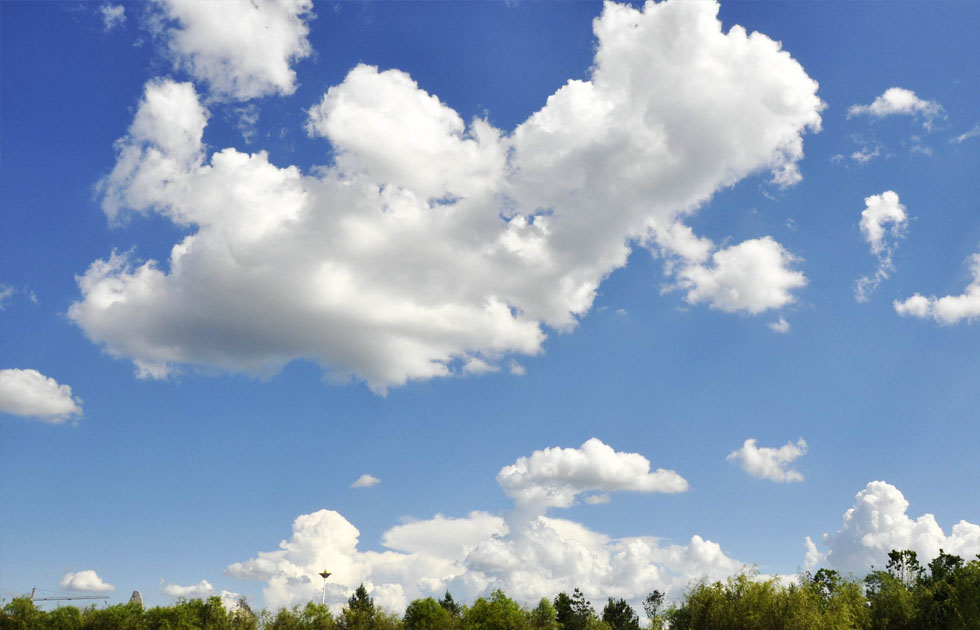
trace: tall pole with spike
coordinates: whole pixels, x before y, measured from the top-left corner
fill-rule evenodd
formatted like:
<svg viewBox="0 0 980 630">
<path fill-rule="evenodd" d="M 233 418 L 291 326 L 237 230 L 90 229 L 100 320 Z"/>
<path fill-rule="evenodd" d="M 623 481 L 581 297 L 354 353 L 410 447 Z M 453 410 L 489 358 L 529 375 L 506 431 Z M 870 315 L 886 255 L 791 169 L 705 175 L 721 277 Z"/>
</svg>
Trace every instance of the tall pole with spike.
<svg viewBox="0 0 980 630">
<path fill-rule="evenodd" d="M 332 574 L 325 569 L 318 574 L 323 578 L 323 584 L 322 591 L 321 604 L 325 604 L 325 593 L 327 578 Z"/>
</svg>

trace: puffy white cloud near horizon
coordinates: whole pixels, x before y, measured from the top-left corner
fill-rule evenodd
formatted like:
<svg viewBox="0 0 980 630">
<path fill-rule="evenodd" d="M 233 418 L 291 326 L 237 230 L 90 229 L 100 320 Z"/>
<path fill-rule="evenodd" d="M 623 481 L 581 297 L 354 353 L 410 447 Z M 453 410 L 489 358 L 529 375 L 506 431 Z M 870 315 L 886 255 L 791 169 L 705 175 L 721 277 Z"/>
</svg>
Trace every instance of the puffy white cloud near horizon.
<svg viewBox="0 0 980 630">
<path fill-rule="evenodd" d="M 848 117 L 866 115 L 877 118 L 893 115 L 921 115 L 924 119 L 924 125 L 927 129 L 931 127 L 932 121 L 943 113 L 943 108 L 939 103 L 919 98 L 913 91 L 898 87 L 890 87 L 870 104 L 866 105 L 855 104 L 848 108 Z"/>
<path fill-rule="evenodd" d="M 910 549 L 917 553 L 920 563 L 925 564 L 938 555 L 940 549 L 951 554 L 969 557 L 980 552 L 980 526 L 963 520 L 953 525 L 950 535 L 946 535 L 932 514 L 927 513 L 914 519 L 907 514 L 909 503 L 899 489 L 883 481 L 872 481 L 855 496 L 855 504 L 843 514 L 842 528 L 833 534 L 824 534 L 823 543 L 828 549 L 823 561 L 841 571 L 863 574 L 873 565 L 877 568 L 885 568 L 888 551 Z"/>
<path fill-rule="evenodd" d="M 131 359 L 142 377 L 160 378 L 194 366 L 268 375 L 294 359 L 315 360 L 335 383 L 360 378 L 378 393 L 416 379 L 499 370 L 516 356 L 541 353 L 546 328 L 568 331 L 589 311 L 602 279 L 625 264 L 632 246 L 646 246 L 664 258 L 666 275 L 687 293 L 685 299 L 725 311 L 756 314 L 789 305 L 806 278 L 791 266 L 797 259 L 768 235 L 721 248 L 682 223 L 717 191 L 753 174 L 769 171 L 776 186 L 797 182 L 804 133 L 819 130 L 823 103 L 816 95 L 817 85 L 777 42 L 735 26 L 723 33 L 716 4 L 667 1 L 637 9 L 608 2 L 593 27 L 599 41 L 590 80 L 571 80 L 509 135 L 481 118 L 468 122 L 402 71 L 358 65 L 309 110 L 308 133 L 323 137 L 333 147 L 334 162 L 305 175 L 297 168 L 273 165 L 264 151 L 248 154 L 229 148 L 207 155 L 202 139 L 209 115 L 192 86 L 162 79 L 149 82 L 128 135 L 119 141 L 116 168 L 102 181 L 103 207 L 111 222 L 139 213 L 157 212 L 193 232 L 174 245 L 165 265 L 120 252 L 95 262 L 77 279 L 82 296 L 68 311 L 87 336 L 115 356 Z"/>
<path fill-rule="evenodd" d="M 199 583 L 191 585 L 181 585 L 170 583 L 164 583 L 161 579 L 161 584 L 159 588 L 159 592 L 172 598 L 195 599 L 206 599 L 215 595 L 219 596 L 224 607 L 230 611 L 236 609 L 242 596 L 241 594 L 222 589 L 219 593 L 210 582 L 202 579 Z"/>
<path fill-rule="evenodd" d="M 70 591 L 79 592 L 97 592 L 114 591 L 116 587 L 107 583 L 93 570 L 82 570 L 82 571 L 66 573 L 59 582 L 60 588 Z"/>
<path fill-rule="evenodd" d="M 170 583 L 166 584 L 161 584 L 159 591 L 163 594 L 175 598 L 198 599 L 205 599 L 217 593 L 209 581 L 202 579 L 199 583 L 192 585 L 188 585 L 184 586 Z"/>
<path fill-rule="evenodd" d="M 898 241 L 906 236 L 908 228 L 908 218 L 905 207 L 900 201 L 898 194 L 890 190 L 877 195 L 872 195 L 864 199 L 866 206 L 862 212 L 859 225 L 862 234 L 869 245 L 872 254 L 878 260 L 878 266 L 874 274 L 863 276 L 857 280 L 854 292 L 857 302 L 867 302 L 870 296 L 894 269 L 892 255 Z"/>
<path fill-rule="evenodd" d="M 804 439 L 800 438 L 796 443 L 790 442 L 778 448 L 764 447 L 756 447 L 756 439 L 745 439 L 743 447 L 727 455 L 727 461 L 738 465 L 752 476 L 777 482 L 799 482 L 804 480 L 804 476 L 797 470 L 787 467 L 794 461 L 807 453 L 808 447 Z"/>
<path fill-rule="evenodd" d="M 276 607 L 317 597 L 323 584 L 315 574 L 328 565 L 333 574 L 327 584 L 328 603 L 339 608 L 357 585 L 363 582 L 380 605 L 400 613 L 412 598 L 442 595 L 447 589 L 464 602 L 499 588 L 526 604 L 578 586 L 589 596 L 623 597 L 637 605 L 654 587 L 676 596 L 695 578 L 721 579 L 742 569 L 742 564 L 726 555 L 718 544 L 695 535 L 683 544 L 666 544 L 654 537 L 613 538 L 572 521 L 545 516 L 546 509 L 569 505 L 565 498 L 539 503 L 539 511 L 513 510 L 501 517 L 477 510 L 463 517 L 436 516 L 397 525 L 386 531 L 381 539 L 385 551 L 360 551 L 358 529 L 337 512 L 322 510 L 295 518 L 291 536 L 274 551 L 260 552 L 251 559 L 230 565 L 224 573 L 230 577 L 263 581 L 265 605 Z M 583 488 L 601 485 L 612 490 L 647 491 L 659 482 L 649 477 L 649 462 L 639 454 L 601 453 L 598 460 L 576 449 L 545 449 L 502 469 L 498 479 L 503 487 L 516 477 L 521 490 L 543 483 L 553 487 Z M 627 477 L 635 473 L 639 478 L 631 483 Z"/>
<path fill-rule="evenodd" d="M 71 386 L 60 384 L 54 379 L 46 376 L 34 369 L 20 369 L 12 368 L 0 370 L 0 412 L 39 419 L 46 422 L 55 424 L 64 423 L 72 417 L 82 413 L 81 399 L 72 395 Z"/>
<path fill-rule="evenodd" d="M 218 98 L 244 100 L 276 93 L 291 94 L 295 91 L 296 75 L 290 64 L 311 54 L 312 49 L 307 39 L 308 29 L 307 22 L 312 16 L 312 0 L 225 0 L 221 2 L 201 2 L 194 0 L 154 0 L 168 18 L 178 25 L 166 29 L 167 42 L 175 64 L 207 84 L 212 94 Z"/>
<path fill-rule="evenodd" d="M 972 280 L 962 295 L 945 296 L 938 299 L 934 296 L 926 297 L 917 293 L 903 301 L 895 299 L 893 306 L 896 312 L 902 316 L 908 316 L 924 319 L 931 318 L 943 325 L 953 325 L 961 321 L 972 322 L 980 317 L 980 252 L 969 257 Z"/>
</svg>

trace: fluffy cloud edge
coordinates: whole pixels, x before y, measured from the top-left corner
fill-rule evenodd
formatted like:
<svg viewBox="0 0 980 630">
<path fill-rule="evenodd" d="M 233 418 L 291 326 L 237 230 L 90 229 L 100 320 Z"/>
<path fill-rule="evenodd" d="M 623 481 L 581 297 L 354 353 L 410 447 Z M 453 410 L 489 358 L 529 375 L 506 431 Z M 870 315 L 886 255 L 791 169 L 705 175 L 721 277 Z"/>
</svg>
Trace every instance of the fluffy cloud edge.
<svg viewBox="0 0 980 630">
<path fill-rule="evenodd" d="M 867 115 L 873 118 L 881 118 L 894 115 L 922 116 L 924 120 L 923 124 L 926 128 L 930 128 L 934 119 L 943 115 L 943 108 L 939 103 L 919 98 L 914 91 L 899 87 L 890 87 L 883 94 L 875 98 L 873 102 L 867 105 L 855 104 L 848 108 L 847 117 Z"/>
<path fill-rule="evenodd" d="M 507 496 L 520 505 L 542 509 L 571 506 L 580 494 L 590 492 L 607 493 L 619 491 L 678 493 L 688 490 L 688 482 L 675 471 L 661 468 L 651 472 L 650 460 L 638 453 L 619 452 L 596 438 L 590 438 L 578 448 L 553 447 L 535 451 L 531 455 L 518 458 L 515 463 L 502 468 L 497 476 L 497 480 Z"/>
<path fill-rule="evenodd" d="M 790 304 L 807 279 L 790 265 L 797 260 L 769 235 L 720 249 L 681 223 L 723 187 L 768 170 L 780 187 L 798 181 L 803 135 L 819 130 L 824 103 L 816 95 L 817 85 L 777 41 L 737 26 L 723 32 L 716 3 L 662 2 L 635 8 L 608 2 L 593 26 L 599 42 L 590 79 L 569 81 L 511 134 L 494 128 L 484 119 L 465 124 L 459 115 L 403 72 L 358 65 L 309 112 L 309 131 L 331 142 L 336 162 L 312 174 L 271 164 L 266 152 L 247 154 L 229 148 L 206 155 L 202 136 L 209 114 L 191 84 L 157 79 L 149 82 L 128 135 L 118 142 L 116 168 L 102 181 L 103 206 L 111 222 L 131 213 L 157 212 L 195 232 L 175 244 L 165 265 L 119 253 L 95 262 L 77 279 L 83 298 L 70 306 L 69 317 L 110 354 L 132 360 L 141 377 L 164 378 L 186 366 L 268 375 L 294 359 L 315 360 L 335 383 L 357 378 L 379 393 L 414 380 L 498 370 L 517 355 L 541 353 L 546 327 L 569 331 L 590 309 L 603 278 L 624 265 L 634 244 L 654 246 L 670 253 L 668 276 L 675 274 L 688 302 L 754 315 Z M 160 6 L 185 27 L 167 31 L 176 43 L 198 23 L 206 33 L 215 18 L 203 4 L 160 0 Z M 281 306 L 273 321 L 263 309 L 243 308 L 241 296 L 257 292 Z M 689 63 L 713 69 L 712 81 L 690 81 Z M 299 0 L 283 8 L 294 27 L 309 5 Z M 246 12 L 272 10 L 243 0 L 234 6 Z M 208 278 L 233 279 L 210 289 Z M 614 209 L 596 222 L 596 208 Z M 242 48 L 235 38 L 215 45 Z"/>
<path fill-rule="evenodd" d="M 859 225 L 862 236 L 869 245 L 870 253 L 877 259 L 878 265 L 874 273 L 860 277 L 855 283 L 854 292 L 855 299 L 859 302 L 866 302 L 881 283 L 889 277 L 894 268 L 893 253 L 899 241 L 907 235 L 909 222 L 906 207 L 901 203 L 898 193 L 889 190 L 877 195 L 872 195 L 865 198 L 865 208 L 861 213 Z"/>
<path fill-rule="evenodd" d="M 757 440 L 750 438 L 745 440 L 741 448 L 729 454 L 726 459 L 754 477 L 776 482 L 802 482 L 805 477 L 798 471 L 789 467 L 790 464 L 808 452 L 808 445 L 802 437 L 795 444 L 791 441 L 778 448 L 756 446 Z"/>
<path fill-rule="evenodd" d="M 904 300 L 895 300 L 892 305 L 898 315 L 924 319 L 932 319 L 942 325 L 953 325 L 963 321 L 970 323 L 980 318 L 980 252 L 972 255 L 968 258 L 972 279 L 963 294 L 945 296 L 938 299 L 934 296 L 926 297 L 918 293 Z"/>
<path fill-rule="evenodd" d="M 62 424 L 74 417 L 82 414 L 81 399 L 72 395 L 71 387 L 58 383 L 55 379 L 46 376 L 34 369 L 24 369 L 10 368 L 0 370 L 0 412 L 37 419 L 54 424 Z"/>
<path fill-rule="evenodd" d="M 229 0 L 221 3 L 199 2 L 195 0 L 153 0 L 160 12 L 172 25 L 162 29 L 174 66 L 185 70 L 208 87 L 213 97 L 223 100 L 246 100 L 275 94 L 288 95 L 296 90 L 296 74 L 290 64 L 312 55 L 313 50 L 307 38 L 309 30 L 307 22 L 313 18 L 313 0 Z"/>
<path fill-rule="evenodd" d="M 82 571 L 66 573 L 61 579 L 59 584 L 62 589 L 74 592 L 94 592 L 115 591 L 116 587 L 107 583 L 93 570 L 82 570 Z"/>
<path fill-rule="evenodd" d="M 909 502 L 898 488 L 884 481 L 871 481 L 855 497 L 855 504 L 843 514 L 841 528 L 832 534 L 824 534 L 822 540 L 827 552 L 821 555 L 814 546 L 808 545 L 808 561 L 814 564 L 825 563 L 839 570 L 856 573 L 867 571 L 870 566 L 882 567 L 886 564 L 888 551 L 910 549 L 916 552 L 921 562 L 927 563 L 939 554 L 940 549 L 948 553 L 967 557 L 980 553 L 980 525 L 961 520 L 952 527 L 950 535 L 946 535 L 932 514 L 926 513 L 914 519 L 908 515 Z"/>
</svg>

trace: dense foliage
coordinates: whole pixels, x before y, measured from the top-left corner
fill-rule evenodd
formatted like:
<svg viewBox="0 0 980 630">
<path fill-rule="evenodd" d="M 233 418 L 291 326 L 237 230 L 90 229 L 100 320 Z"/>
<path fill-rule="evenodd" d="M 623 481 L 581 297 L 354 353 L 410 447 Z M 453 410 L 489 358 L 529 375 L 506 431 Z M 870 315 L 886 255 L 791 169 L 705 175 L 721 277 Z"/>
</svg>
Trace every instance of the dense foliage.
<svg viewBox="0 0 980 630">
<path fill-rule="evenodd" d="M 980 556 L 966 563 L 961 557 L 943 553 L 923 568 L 914 551 L 891 551 L 886 569 L 871 571 L 862 582 L 827 569 L 803 573 L 793 585 L 744 573 L 720 582 L 702 581 L 692 586 L 676 604 L 665 607 L 663 594 L 654 590 L 642 603 L 650 630 L 694 630 L 980 630 Z M 362 584 L 336 617 L 327 606 L 312 603 L 278 610 L 253 612 L 243 599 L 229 611 L 218 597 L 179 601 L 172 606 L 143 609 L 138 603 L 80 609 L 69 606 L 42 611 L 26 598 L 17 598 L 3 606 L 0 630 L 641 630 L 641 621 L 627 601 L 610 598 L 599 616 L 583 592 L 559 593 L 553 600 L 543 599 L 533 608 L 523 607 L 499 590 L 466 606 L 456 602 L 448 592 L 441 600 L 419 599 L 410 603 L 402 618 L 378 608 Z"/>
</svg>

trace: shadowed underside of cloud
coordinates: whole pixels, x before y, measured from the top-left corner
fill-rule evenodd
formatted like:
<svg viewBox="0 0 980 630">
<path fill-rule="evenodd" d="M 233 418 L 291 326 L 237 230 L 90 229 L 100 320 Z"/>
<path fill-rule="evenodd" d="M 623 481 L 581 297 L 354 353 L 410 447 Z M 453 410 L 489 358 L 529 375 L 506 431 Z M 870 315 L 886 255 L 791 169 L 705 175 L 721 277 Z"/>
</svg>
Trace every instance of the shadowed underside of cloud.
<svg viewBox="0 0 980 630">
<path fill-rule="evenodd" d="M 797 260 L 768 235 L 720 248 L 681 222 L 717 191 L 757 172 L 770 171 L 777 186 L 796 182 L 804 132 L 820 128 L 818 86 L 776 41 L 737 26 L 723 33 L 714 3 L 663 2 L 639 10 L 609 2 L 594 25 L 598 43 L 591 79 L 570 81 L 509 135 L 478 118 L 469 123 L 402 72 L 359 65 L 309 110 L 307 132 L 331 143 L 335 163 L 309 174 L 272 164 L 264 151 L 248 155 L 229 148 L 207 155 L 202 141 L 209 114 L 192 85 L 161 79 L 149 82 L 129 132 L 119 143 L 116 166 L 100 184 L 105 212 L 113 223 L 135 214 L 157 212 L 194 231 L 174 246 L 166 266 L 119 253 L 95 262 L 77 280 L 83 296 L 68 312 L 88 337 L 114 355 L 133 360 L 141 377 L 164 377 L 183 366 L 205 366 L 256 374 L 273 372 L 294 358 L 317 361 L 333 380 L 359 378 L 379 392 L 412 379 L 497 370 L 515 355 L 540 353 L 547 328 L 569 330 L 589 311 L 601 281 L 626 262 L 632 244 L 645 245 L 664 257 L 667 274 L 688 301 L 730 312 L 755 314 L 788 305 L 807 280 L 790 266 Z M 293 84 L 277 73 L 280 92 Z"/>
</svg>

